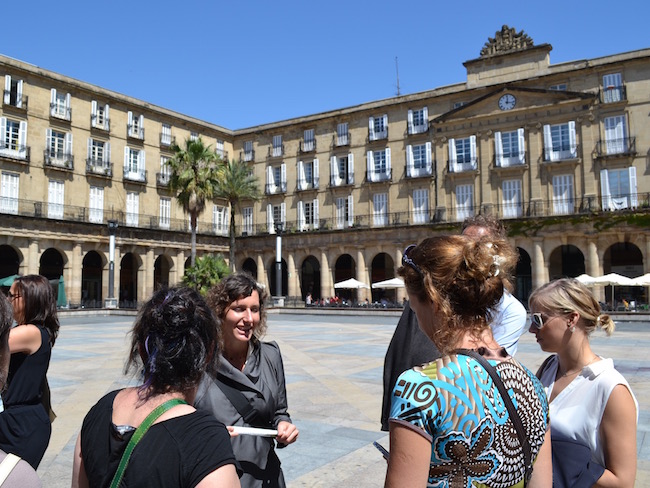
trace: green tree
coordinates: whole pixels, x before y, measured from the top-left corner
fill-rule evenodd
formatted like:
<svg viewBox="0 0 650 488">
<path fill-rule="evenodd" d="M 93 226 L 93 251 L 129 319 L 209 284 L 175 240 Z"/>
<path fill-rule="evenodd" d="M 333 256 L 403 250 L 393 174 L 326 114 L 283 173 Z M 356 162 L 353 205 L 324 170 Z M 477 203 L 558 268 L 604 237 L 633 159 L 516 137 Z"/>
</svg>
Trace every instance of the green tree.
<svg viewBox="0 0 650 488">
<path fill-rule="evenodd" d="M 219 181 L 215 190 L 215 197 L 227 200 L 230 205 L 230 213 L 229 236 L 230 240 L 229 253 L 229 260 L 230 270 L 234 271 L 235 257 L 235 219 L 236 209 L 239 207 L 242 200 L 258 200 L 260 197 L 260 191 L 258 187 L 258 180 L 252 173 L 249 167 L 240 160 L 236 161 L 227 160 L 220 168 L 219 175 Z"/>
<path fill-rule="evenodd" d="M 176 194 L 177 201 L 190 216 L 191 236 L 191 265 L 195 265 L 196 255 L 196 237 L 198 216 L 205 210 L 206 201 L 213 200 L 215 188 L 218 182 L 218 169 L 220 158 L 210 147 L 205 145 L 200 137 L 194 140 L 189 138 L 185 140 L 185 147 L 182 148 L 176 144 L 171 145 L 175 155 L 168 162 L 170 170 L 170 190 Z"/>
<path fill-rule="evenodd" d="M 195 289 L 205 296 L 210 289 L 215 285 L 224 277 L 231 273 L 222 255 L 212 255 L 208 254 L 197 258 L 195 264 L 186 269 L 182 281 L 184 285 Z"/>
</svg>

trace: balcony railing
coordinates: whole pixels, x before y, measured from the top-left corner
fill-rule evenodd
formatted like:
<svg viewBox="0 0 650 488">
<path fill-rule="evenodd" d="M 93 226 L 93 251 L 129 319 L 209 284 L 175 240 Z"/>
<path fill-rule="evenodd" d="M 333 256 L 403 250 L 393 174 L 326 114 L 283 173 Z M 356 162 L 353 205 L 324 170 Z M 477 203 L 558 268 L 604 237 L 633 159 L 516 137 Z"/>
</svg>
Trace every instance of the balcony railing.
<svg viewBox="0 0 650 488">
<path fill-rule="evenodd" d="M 255 153 L 254 149 L 249 151 L 240 151 L 240 159 L 244 162 L 249 162 L 254 160 L 255 158 Z"/>
<path fill-rule="evenodd" d="M 89 175 L 103 176 L 108 178 L 112 178 L 113 172 L 113 164 L 109 162 L 105 161 L 98 160 L 94 158 L 86 158 L 86 173 Z"/>
<path fill-rule="evenodd" d="M 425 164 L 425 167 L 415 167 L 411 165 L 406 164 L 404 172 L 407 178 L 415 178 L 430 177 L 432 174 L 433 162 L 429 162 Z"/>
<path fill-rule="evenodd" d="M 301 191 L 315 189 L 319 189 L 319 177 L 315 177 L 310 181 L 303 179 L 304 180 L 296 179 L 296 190 Z"/>
<path fill-rule="evenodd" d="M 127 124 L 127 137 L 135 139 L 144 140 L 145 136 L 145 134 L 144 127 L 139 127 L 133 124 Z"/>
<path fill-rule="evenodd" d="M 102 130 L 110 133 L 110 119 L 106 117 L 102 119 L 98 118 L 97 114 L 90 114 L 90 122 L 91 128 L 96 129 Z"/>
<path fill-rule="evenodd" d="M 471 158 L 466 158 L 461 161 L 457 160 L 453 161 L 448 159 L 448 165 L 447 165 L 449 173 L 459 173 L 477 170 L 477 157 L 469 157 Z"/>
<path fill-rule="evenodd" d="M 136 170 L 134 171 L 124 166 L 123 178 L 125 181 L 129 181 L 134 182 L 146 184 L 147 182 L 147 177 L 148 173 L 147 170 Z"/>
<path fill-rule="evenodd" d="M 44 152 L 44 166 L 59 169 L 70 170 L 71 172 L 74 168 L 74 155 L 72 154 L 61 151 L 54 151 L 46 149 Z"/>
<path fill-rule="evenodd" d="M 520 167 L 526 165 L 525 158 L 525 154 L 520 155 L 511 153 L 503 153 L 501 154 L 495 154 L 493 162 L 495 168 L 501 168 Z"/>
<path fill-rule="evenodd" d="M 265 186 L 265 194 L 268 195 L 286 193 L 287 189 L 287 184 L 285 180 L 278 185 L 274 183 L 267 183 Z"/>
<path fill-rule="evenodd" d="M 10 90 L 4 90 L 3 95 L 3 106 L 8 106 L 23 110 L 23 111 L 27 111 L 28 107 L 28 97 L 23 95 L 19 96 L 16 92 L 8 91 Z"/>
<path fill-rule="evenodd" d="M 635 142 L 636 143 L 635 137 L 629 137 L 627 138 L 611 139 L 601 140 L 597 142 L 596 151 L 597 157 L 604 157 L 620 155 L 631 155 L 636 154 Z"/>
<path fill-rule="evenodd" d="M 408 135 L 413 135 L 425 133 L 428 131 L 429 127 L 428 123 L 424 123 L 426 124 L 415 125 L 417 124 L 408 124 Z"/>
<path fill-rule="evenodd" d="M 604 88 L 601 92 L 601 103 L 614 103 L 624 101 L 626 100 L 626 86 L 619 86 L 617 87 L 610 87 Z"/>
<path fill-rule="evenodd" d="M 71 120 L 71 108 L 67 106 L 57 103 L 50 103 L 50 116 L 55 118 L 64 120 L 69 121 Z"/>
<path fill-rule="evenodd" d="M 176 142 L 176 138 L 170 134 L 161 132 L 160 135 L 160 145 L 164 147 L 169 147 L 175 144 Z"/>
<path fill-rule="evenodd" d="M 157 172 L 156 175 L 156 184 L 161 187 L 165 187 L 169 186 L 170 180 L 170 175 L 169 173 L 165 173 Z"/>
<path fill-rule="evenodd" d="M 345 175 L 339 175 L 339 178 L 331 174 L 330 177 L 330 184 L 329 182 L 330 187 L 340 187 L 352 185 L 354 184 L 354 172 L 350 171 Z"/>
<path fill-rule="evenodd" d="M 317 140 L 314 139 L 310 140 L 300 141 L 300 152 L 304 153 L 311 152 L 316 150 L 316 141 Z"/>
<path fill-rule="evenodd" d="M 0 142 L 0 159 L 7 159 L 25 163 L 30 163 L 30 146 L 18 145 L 11 145 L 7 146 L 5 142 Z"/>
<path fill-rule="evenodd" d="M 284 144 L 283 144 L 279 146 L 268 147 L 268 156 L 269 158 L 282 157 L 284 154 Z"/>
<path fill-rule="evenodd" d="M 580 151 L 579 148 L 581 147 L 577 144 L 573 145 L 568 144 L 564 144 L 559 147 L 544 147 L 544 162 L 552 162 L 577 159 Z"/>
<path fill-rule="evenodd" d="M 377 131 L 369 132 L 368 139 L 370 141 L 374 141 L 386 139 L 388 138 L 388 127 L 385 127 L 382 131 Z"/>
<path fill-rule="evenodd" d="M 382 172 L 378 171 L 366 171 L 366 182 L 372 183 L 379 182 L 384 182 L 391 181 L 392 177 L 391 173 L 391 169 L 388 169 Z"/>
</svg>

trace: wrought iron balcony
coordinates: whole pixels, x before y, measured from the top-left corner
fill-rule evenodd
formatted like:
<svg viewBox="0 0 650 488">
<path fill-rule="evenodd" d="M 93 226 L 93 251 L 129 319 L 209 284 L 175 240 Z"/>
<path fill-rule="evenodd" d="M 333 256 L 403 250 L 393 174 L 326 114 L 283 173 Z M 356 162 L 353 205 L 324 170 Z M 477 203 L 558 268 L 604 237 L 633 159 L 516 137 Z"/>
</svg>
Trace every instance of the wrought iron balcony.
<svg viewBox="0 0 650 488">
<path fill-rule="evenodd" d="M 456 161 L 448 160 L 447 168 L 449 173 L 460 173 L 464 172 L 475 171 L 478 169 L 477 162 L 477 157 L 467 157 L 460 160 L 457 159 Z"/>
<path fill-rule="evenodd" d="M 345 146 L 349 146 L 351 143 L 351 136 L 350 132 L 346 132 L 341 134 L 337 134 L 333 136 L 333 145 L 337 147 Z"/>
<path fill-rule="evenodd" d="M 140 169 L 134 171 L 128 168 L 129 167 L 124 167 L 123 180 L 128 181 L 135 182 L 145 184 L 147 183 L 147 174 L 148 176 L 147 170 L 138 170 Z"/>
<path fill-rule="evenodd" d="M 391 174 L 391 170 L 390 168 L 383 171 L 366 171 L 366 182 L 370 183 L 383 182 L 391 181 L 392 177 Z"/>
<path fill-rule="evenodd" d="M 418 124 L 408 124 L 408 128 L 407 129 L 408 135 L 412 135 L 421 134 L 428 132 L 429 129 L 429 125 L 427 121 L 426 123 L 417 125 Z"/>
<path fill-rule="evenodd" d="M 297 179 L 296 184 L 296 190 L 299 191 L 310 190 L 319 188 L 319 177 L 314 176 L 311 181 L 304 179 L 303 180 Z"/>
<path fill-rule="evenodd" d="M 300 152 L 304 153 L 311 152 L 316 150 L 316 139 L 302 141 L 300 141 Z"/>
<path fill-rule="evenodd" d="M 89 175 L 103 176 L 108 178 L 112 178 L 113 172 L 113 164 L 107 161 L 98 160 L 94 158 L 86 158 L 86 173 Z"/>
<path fill-rule="evenodd" d="M 74 155 L 61 151 L 54 151 L 46 149 L 44 152 L 44 166 L 52 168 L 72 171 L 74 168 Z"/>
<path fill-rule="evenodd" d="M 28 97 L 23 95 L 19 96 L 16 91 L 4 90 L 3 95 L 3 107 L 13 107 L 20 110 L 27 111 L 28 107 Z"/>
<path fill-rule="evenodd" d="M 388 139 L 388 135 L 389 131 L 387 126 L 383 130 L 379 131 L 377 131 L 369 132 L 368 139 L 369 142 L 380 140 Z"/>
<path fill-rule="evenodd" d="M 105 117 L 101 119 L 95 114 L 91 114 L 90 118 L 90 122 L 91 128 L 96 129 L 102 130 L 110 133 L 110 119 Z"/>
<path fill-rule="evenodd" d="M 71 108 L 67 106 L 57 103 L 50 103 L 50 116 L 55 118 L 64 120 L 69 121 L 71 120 Z"/>
<path fill-rule="evenodd" d="M 269 158 L 282 157 L 284 154 L 284 144 L 283 144 L 279 146 L 268 147 L 268 156 Z"/>
<path fill-rule="evenodd" d="M 544 147 L 544 162 L 554 162 L 568 160 L 572 160 L 577 159 L 580 151 L 580 147 L 578 144 L 574 145 L 567 144 L 563 144 L 559 147 L 555 146 L 551 147 Z"/>
<path fill-rule="evenodd" d="M 144 140 L 145 136 L 145 132 L 143 127 L 139 127 L 133 124 L 127 124 L 127 137 L 135 139 Z"/>
<path fill-rule="evenodd" d="M 355 172 L 351 171 L 346 174 L 337 176 L 331 174 L 330 177 L 330 184 L 329 182 L 330 187 L 338 187 L 349 186 L 354 184 L 354 173 Z"/>
<path fill-rule="evenodd" d="M 30 146 L 9 144 L 8 146 L 3 140 L 0 144 L 0 159 L 6 159 L 19 162 L 26 163 L 28 164 L 30 161 Z"/>
<path fill-rule="evenodd" d="M 433 173 L 433 162 L 427 162 L 424 167 L 420 167 L 416 168 L 412 165 L 405 164 L 405 173 L 406 177 L 411 179 L 415 178 L 430 177 Z"/>
<path fill-rule="evenodd" d="M 165 172 L 166 173 L 157 172 L 156 175 L 156 182 L 157 186 L 164 187 L 165 187 L 169 186 L 170 180 L 170 174 Z"/>
<path fill-rule="evenodd" d="M 175 144 L 176 142 L 176 138 L 170 134 L 161 132 L 160 135 L 160 145 L 165 147 L 169 147 Z"/>
<path fill-rule="evenodd" d="M 255 158 L 255 153 L 254 149 L 249 151 L 240 151 L 240 159 L 244 162 L 249 162 L 254 160 Z"/>
<path fill-rule="evenodd" d="M 278 185 L 274 183 L 267 183 L 265 186 L 265 194 L 268 195 L 286 193 L 287 189 L 287 184 L 285 180 Z"/>
<path fill-rule="evenodd" d="M 624 155 L 632 155 L 636 154 L 636 149 L 635 145 L 636 141 L 636 137 L 627 137 L 629 138 L 607 139 L 598 141 L 596 148 L 596 154 L 598 158 L 614 157 Z"/>
<path fill-rule="evenodd" d="M 601 103 L 614 103 L 628 100 L 627 99 L 626 94 L 626 86 L 618 86 L 616 87 L 608 87 L 604 88 L 601 92 Z"/>
</svg>

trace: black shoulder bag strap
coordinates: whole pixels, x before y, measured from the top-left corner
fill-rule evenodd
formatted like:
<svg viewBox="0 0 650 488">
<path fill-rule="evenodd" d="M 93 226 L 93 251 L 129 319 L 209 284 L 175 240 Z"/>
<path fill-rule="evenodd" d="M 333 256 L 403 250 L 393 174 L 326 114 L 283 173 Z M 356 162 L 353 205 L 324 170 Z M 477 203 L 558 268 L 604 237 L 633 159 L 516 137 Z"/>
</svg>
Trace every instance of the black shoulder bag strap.
<svg viewBox="0 0 650 488">
<path fill-rule="evenodd" d="M 543 373 L 548 366 L 550 362 L 555 356 L 556 355 L 549 355 L 544 361 L 539 368 L 536 373 L 536 377 L 540 380 Z"/>
<path fill-rule="evenodd" d="M 494 384 L 497 388 L 503 400 L 505 406 L 508 411 L 510 420 L 512 421 L 520 442 L 524 456 L 525 467 L 524 482 L 525 487 L 528 483 L 532 475 L 533 467 L 530 445 L 521 420 L 503 383 L 495 368 L 481 355 L 477 351 L 468 349 L 460 349 L 455 352 L 469 356 L 473 358 L 480 363 L 490 376 Z"/>
<path fill-rule="evenodd" d="M 253 425 L 253 421 L 257 416 L 258 412 L 254 409 L 247 398 L 243 395 L 241 391 L 231 385 L 227 381 L 223 381 L 220 373 L 213 377 L 214 381 L 242 417 L 247 424 Z"/>
</svg>

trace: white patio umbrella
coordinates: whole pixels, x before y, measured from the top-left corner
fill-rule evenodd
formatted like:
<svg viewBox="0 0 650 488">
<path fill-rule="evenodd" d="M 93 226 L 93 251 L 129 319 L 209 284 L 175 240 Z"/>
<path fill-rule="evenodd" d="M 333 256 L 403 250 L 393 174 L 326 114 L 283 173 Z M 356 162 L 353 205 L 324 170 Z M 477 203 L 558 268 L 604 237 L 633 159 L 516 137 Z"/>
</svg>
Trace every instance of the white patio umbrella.
<svg viewBox="0 0 650 488">
<path fill-rule="evenodd" d="M 635 286 L 650 286 L 650 273 L 648 273 L 641 276 L 632 279 L 632 282 L 633 280 Z"/>
<path fill-rule="evenodd" d="M 358 289 L 365 288 L 367 289 L 371 288 L 367 284 L 352 278 L 334 284 L 334 289 Z"/>
<path fill-rule="evenodd" d="M 404 282 L 401 278 L 396 277 L 394 278 L 374 283 L 371 285 L 373 289 L 381 288 L 386 289 L 392 289 L 403 288 L 405 287 Z"/>
<path fill-rule="evenodd" d="M 593 286 L 594 284 L 595 278 L 587 274 L 582 274 L 575 278 L 575 279 L 583 284 L 587 286 Z"/>
<path fill-rule="evenodd" d="M 605 286 L 609 285 L 616 286 L 635 286 L 635 285 L 632 279 L 615 273 L 609 273 L 609 274 L 599 277 L 594 278 L 594 284 L 596 285 Z"/>
</svg>

